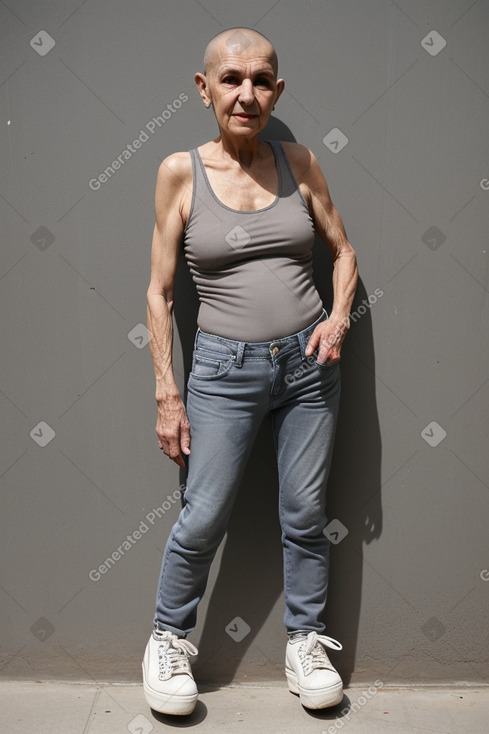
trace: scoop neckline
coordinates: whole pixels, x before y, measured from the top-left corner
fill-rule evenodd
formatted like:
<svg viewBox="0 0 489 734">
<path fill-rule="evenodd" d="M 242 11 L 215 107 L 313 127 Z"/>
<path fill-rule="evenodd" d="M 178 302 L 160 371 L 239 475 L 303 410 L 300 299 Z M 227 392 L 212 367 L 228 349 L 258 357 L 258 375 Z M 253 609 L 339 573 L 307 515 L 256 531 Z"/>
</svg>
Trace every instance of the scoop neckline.
<svg viewBox="0 0 489 734">
<path fill-rule="evenodd" d="M 278 191 L 273 202 L 266 206 L 260 209 L 248 210 L 237 210 L 227 205 L 218 198 L 208 178 L 206 169 L 199 151 L 198 148 L 195 149 L 198 156 L 205 182 L 214 200 L 222 207 L 234 213 L 243 214 L 255 214 L 267 211 L 277 205 L 282 192 L 282 180 L 281 171 L 276 150 L 271 141 L 267 140 L 261 140 L 269 145 L 273 152 L 278 179 Z"/>
</svg>

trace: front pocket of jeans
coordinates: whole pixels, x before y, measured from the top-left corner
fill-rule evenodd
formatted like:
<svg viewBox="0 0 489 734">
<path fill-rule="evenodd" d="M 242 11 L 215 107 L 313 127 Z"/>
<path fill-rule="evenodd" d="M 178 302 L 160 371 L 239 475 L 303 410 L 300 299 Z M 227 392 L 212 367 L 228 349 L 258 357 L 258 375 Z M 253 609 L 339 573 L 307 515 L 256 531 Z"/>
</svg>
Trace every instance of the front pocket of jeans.
<svg viewBox="0 0 489 734">
<path fill-rule="evenodd" d="M 221 378 L 228 373 L 233 363 L 232 355 L 222 355 L 222 358 L 202 356 L 198 353 L 194 355 L 191 373 L 193 377 L 203 380 L 213 380 Z"/>
<path fill-rule="evenodd" d="M 330 363 L 321 363 L 315 360 L 315 364 L 319 371 L 324 371 L 331 370 L 331 369 L 339 364 L 339 360 L 338 362 Z"/>
</svg>

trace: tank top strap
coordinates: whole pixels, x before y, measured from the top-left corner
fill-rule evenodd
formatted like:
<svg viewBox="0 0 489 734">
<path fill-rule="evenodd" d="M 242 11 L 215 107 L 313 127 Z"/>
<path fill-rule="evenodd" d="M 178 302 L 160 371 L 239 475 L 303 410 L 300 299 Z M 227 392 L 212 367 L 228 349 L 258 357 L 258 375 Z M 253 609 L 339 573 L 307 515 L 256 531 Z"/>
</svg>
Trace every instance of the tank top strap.
<svg viewBox="0 0 489 734">
<path fill-rule="evenodd" d="M 280 198 L 289 196 L 299 189 L 283 147 L 279 140 L 269 139 L 265 139 L 263 140 L 271 145 L 276 158 L 279 177 L 279 196 Z"/>
<path fill-rule="evenodd" d="M 199 196 L 202 196 L 204 191 L 211 193 L 208 186 L 203 163 L 197 148 L 194 148 L 190 150 L 192 165 L 192 169 L 194 188 L 199 190 Z"/>
<path fill-rule="evenodd" d="M 201 157 L 197 148 L 194 148 L 189 151 L 191 156 L 192 168 L 192 179 L 193 185 L 192 198 L 189 216 L 189 221 L 196 209 L 202 209 L 210 213 L 212 212 L 218 219 L 222 219 L 222 207 L 217 200 L 213 191 L 210 186 Z"/>
</svg>

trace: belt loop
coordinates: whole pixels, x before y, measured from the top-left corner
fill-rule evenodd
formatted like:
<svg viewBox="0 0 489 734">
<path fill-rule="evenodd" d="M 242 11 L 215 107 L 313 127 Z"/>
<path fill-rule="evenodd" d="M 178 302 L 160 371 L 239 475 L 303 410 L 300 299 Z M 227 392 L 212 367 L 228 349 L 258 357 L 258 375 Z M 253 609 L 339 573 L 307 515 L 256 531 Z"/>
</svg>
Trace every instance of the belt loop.
<svg viewBox="0 0 489 734">
<path fill-rule="evenodd" d="M 307 329 L 303 331 L 298 333 L 298 339 L 301 353 L 301 357 L 303 361 L 305 358 L 305 350 L 307 343 L 308 338 L 306 337 L 306 333 L 308 332 L 310 327 L 307 328 Z"/>
<path fill-rule="evenodd" d="M 241 367 L 243 362 L 244 351 L 246 344 L 245 342 L 237 342 L 236 360 L 235 365 L 237 367 Z"/>
</svg>

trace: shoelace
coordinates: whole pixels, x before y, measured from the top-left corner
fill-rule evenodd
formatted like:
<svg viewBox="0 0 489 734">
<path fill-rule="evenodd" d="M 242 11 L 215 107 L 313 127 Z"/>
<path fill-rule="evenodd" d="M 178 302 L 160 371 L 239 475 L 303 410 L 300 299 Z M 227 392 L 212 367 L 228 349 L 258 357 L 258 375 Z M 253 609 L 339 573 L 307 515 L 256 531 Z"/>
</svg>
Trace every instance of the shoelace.
<svg viewBox="0 0 489 734">
<path fill-rule="evenodd" d="M 323 635 L 319 635 L 312 630 L 301 644 L 298 651 L 298 655 L 302 665 L 305 675 L 311 674 L 312 670 L 324 668 L 335 670 L 330 661 L 325 651 L 324 647 L 328 647 L 332 649 L 341 650 L 342 644 L 330 637 Z"/>
<path fill-rule="evenodd" d="M 154 631 L 155 638 L 161 643 L 158 650 L 159 662 L 159 676 L 161 680 L 167 680 L 173 675 L 181 673 L 192 673 L 187 655 L 197 655 L 198 651 L 196 647 L 186 639 L 182 639 L 169 632 L 162 632 Z"/>
</svg>

